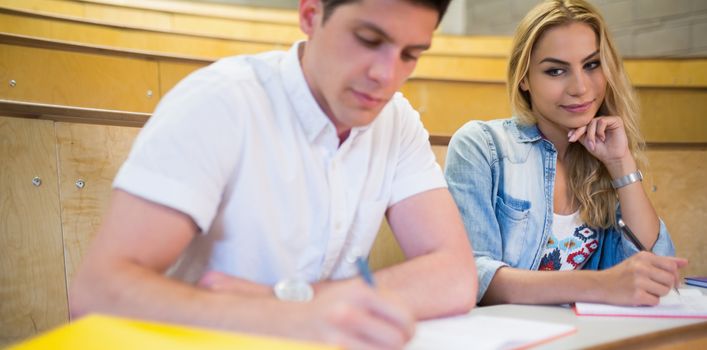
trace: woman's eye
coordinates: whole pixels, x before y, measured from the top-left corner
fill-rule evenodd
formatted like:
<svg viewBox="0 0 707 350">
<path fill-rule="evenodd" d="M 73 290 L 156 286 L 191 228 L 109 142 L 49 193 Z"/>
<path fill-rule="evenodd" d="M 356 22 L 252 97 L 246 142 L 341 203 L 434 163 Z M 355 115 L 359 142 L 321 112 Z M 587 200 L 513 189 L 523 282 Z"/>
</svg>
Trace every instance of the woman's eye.
<svg viewBox="0 0 707 350">
<path fill-rule="evenodd" d="M 597 68 L 601 65 L 600 61 L 596 60 L 598 61 L 587 62 L 589 63 L 585 64 L 585 69 L 590 70 L 596 69 Z"/>
<path fill-rule="evenodd" d="M 558 76 L 564 73 L 564 70 L 562 69 L 553 68 L 545 71 L 546 74 L 552 76 Z"/>
</svg>

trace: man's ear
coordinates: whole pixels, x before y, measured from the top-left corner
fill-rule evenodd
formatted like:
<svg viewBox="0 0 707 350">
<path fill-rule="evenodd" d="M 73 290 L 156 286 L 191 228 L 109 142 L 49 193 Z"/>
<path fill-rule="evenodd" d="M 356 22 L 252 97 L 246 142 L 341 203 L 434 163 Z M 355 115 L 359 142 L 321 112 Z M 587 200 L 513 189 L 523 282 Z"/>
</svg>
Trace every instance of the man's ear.
<svg viewBox="0 0 707 350">
<path fill-rule="evenodd" d="M 317 22 L 322 15 L 322 5 L 320 0 L 300 0 L 299 9 L 299 21 L 300 27 L 303 32 L 309 36 L 311 36 L 317 24 Z"/>
</svg>

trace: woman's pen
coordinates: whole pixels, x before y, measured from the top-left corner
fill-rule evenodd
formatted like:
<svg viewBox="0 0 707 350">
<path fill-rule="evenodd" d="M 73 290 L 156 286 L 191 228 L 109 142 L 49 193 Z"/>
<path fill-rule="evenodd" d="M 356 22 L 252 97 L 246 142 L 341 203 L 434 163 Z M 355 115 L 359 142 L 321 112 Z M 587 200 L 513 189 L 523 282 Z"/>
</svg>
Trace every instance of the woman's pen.
<svg viewBox="0 0 707 350">
<path fill-rule="evenodd" d="M 641 251 L 648 251 L 646 248 L 629 228 L 620 217 L 618 220 L 618 224 L 624 235 Z M 673 288 L 678 295 L 680 295 L 679 290 L 678 292 L 677 286 L 673 286 Z"/>
<path fill-rule="evenodd" d="M 373 277 L 369 269 L 366 261 L 361 257 L 356 258 L 356 263 L 359 273 L 367 284 L 371 287 L 375 287 L 375 283 L 373 279 Z"/>
</svg>

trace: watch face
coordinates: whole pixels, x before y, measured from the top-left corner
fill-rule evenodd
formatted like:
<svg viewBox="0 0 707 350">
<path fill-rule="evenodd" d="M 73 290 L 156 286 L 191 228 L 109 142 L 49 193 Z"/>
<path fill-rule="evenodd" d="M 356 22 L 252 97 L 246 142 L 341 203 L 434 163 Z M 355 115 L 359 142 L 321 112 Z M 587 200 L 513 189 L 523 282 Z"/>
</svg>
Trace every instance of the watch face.
<svg viewBox="0 0 707 350">
<path fill-rule="evenodd" d="M 278 299 L 288 301 L 307 302 L 313 299 L 314 293 L 313 289 L 310 284 L 303 280 L 299 279 L 285 279 L 276 284 L 273 289 L 275 294 Z"/>
</svg>

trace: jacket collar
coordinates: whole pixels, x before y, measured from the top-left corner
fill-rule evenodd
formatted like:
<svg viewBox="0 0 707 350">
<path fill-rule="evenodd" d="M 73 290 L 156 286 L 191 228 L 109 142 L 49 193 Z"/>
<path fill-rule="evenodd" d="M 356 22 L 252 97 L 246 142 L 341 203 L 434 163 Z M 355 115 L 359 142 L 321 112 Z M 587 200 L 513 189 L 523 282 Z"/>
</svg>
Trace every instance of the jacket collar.
<svg viewBox="0 0 707 350">
<path fill-rule="evenodd" d="M 536 123 L 532 124 L 521 124 L 517 117 L 514 117 L 506 121 L 506 125 L 514 139 L 516 141 L 520 143 L 529 143 L 538 141 L 542 139 L 542 134 L 538 128 Z"/>
</svg>

